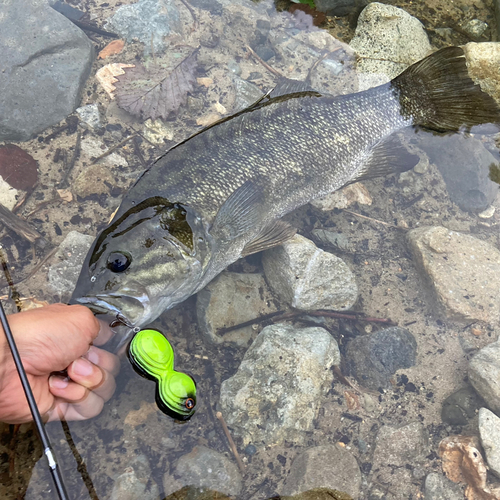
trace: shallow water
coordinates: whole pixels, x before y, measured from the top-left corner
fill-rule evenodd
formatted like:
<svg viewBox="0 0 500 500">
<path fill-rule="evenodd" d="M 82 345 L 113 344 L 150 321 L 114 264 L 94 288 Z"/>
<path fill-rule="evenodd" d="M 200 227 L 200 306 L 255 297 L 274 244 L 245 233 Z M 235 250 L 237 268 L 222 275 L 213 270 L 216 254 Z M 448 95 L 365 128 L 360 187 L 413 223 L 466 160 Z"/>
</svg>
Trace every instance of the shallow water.
<svg viewBox="0 0 500 500">
<path fill-rule="evenodd" d="M 418 343 L 417 362 L 412 368 L 398 370 L 389 389 L 373 391 L 337 377 L 322 401 L 314 426 L 300 445 L 289 441 L 272 447 L 257 442 L 252 449 L 235 439 L 244 467 L 240 499 L 265 499 L 281 493 L 294 458 L 309 447 L 334 443 L 354 455 L 361 470 L 361 488 L 358 498 L 422 498 L 424 477 L 431 471 L 442 471 L 437 451 L 440 440 L 450 434 L 477 434 L 477 418 L 460 427 L 442 423 L 441 412 L 443 400 L 457 390 L 467 386 L 467 364 L 472 354 L 498 337 L 498 324 L 453 321 L 436 308 L 428 286 L 411 257 L 406 240 L 407 229 L 433 225 L 470 234 L 499 248 L 500 196 L 492 202 L 497 212 L 488 220 L 459 208 L 451 199 L 441 173 L 433 163 L 422 165 L 422 172 L 364 182 L 373 202 L 369 205 L 356 204 L 326 213 L 308 204 L 286 217 L 307 238 L 315 228 L 329 228 L 348 237 L 349 247 L 335 251 L 355 274 L 360 294 L 354 309 L 370 317 L 388 319 L 410 330 Z M 319 28 L 312 25 L 309 17 L 281 11 L 289 3 L 278 2 L 278 12 L 271 1 L 256 2 L 222 2 L 222 18 L 217 9 L 194 9 L 195 16 L 180 2 L 175 4 L 180 14 L 178 31 L 167 38 L 168 51 L 145 55 L 142 43 L 127 43 L 122 53 L 95 62 L 80 105 L 98 103 L 104 126 L 97 130 L 80 126 L 77 131 L 57 133 L 51 141 L 43 141 L 54 129 L 20 145 L 39 162 L 39 185 L 17 213 L 34 224 L 53 248 L 58 246 L 70 230 L 94 236 L 106 225 L 123 195 L 143 169 L 140 156 L 148 163 L 163 151 L 210 122 L 237 109 L 234 69 L 263 92 L 271 90 L 277 78 L 245 48 L 254 41 L 256 20 L 270 21 L 269 39 L 278 46 L 280 37 L 294 45 L 266 62 L 288 78 L 305 79 L 310 69 L 313 87 L 338 95 L 358 90 L 355 55 L 346 44 L 352 39 L 357 16 L 331 17 Z M 142 480 L 150 490 L 156 483 L 160 499 L 166 497 L 165 473 L 173 474 L 178 459 L 199 445 L 211 448 L 236 463 L 221 424 L 217 418 L 220 384 L 236 372 L 247 349 L 239 347 L 209 344 L 199 333 L 193 297 L 181 306 L 166 312 L 152 325 L 165 332 L 176 352 L 176 364 L 195 376 L 198 399 L 196 415 L 187 423 L 179 424 L 155 409 L 153 383 L 138 376 L 124 358 L 115 394 L 98 417 L 86 422 L 53 423 L 46 425 L 61 466 L 71 499 L 110 499 L 115 481 L 139 457 L 147 462 Z M 185 57 L 200 44 L 200 75 L 187 105 L 163 124 L 159 140 L 137 119 L 119 108 L 93 76 L 99 68 L 111 62 L 134 63 L 146 59 L 170 66 Z M 0 497 L 7 498 L 56 499 L 44 461 L 37 462 L 41 451 L 30 425 L 18 427 L 2 425 L 0 438 Z M 383 2 L 403 8 L 424 22 L 433 49 L 472 41 L 460 30 L 441 30 L 455 25 L 460 20 L 478 18 L 493 25 L 491 8 L 480 1 L 450 3 L 430 0 L 410 3 Z M 27 278 L 16 286 L 26 303 L 68 301 L 69 295 L 60 295 L 46 284 L 50 259 L 36 271 L 36 266 L 50 250 L 39 249 L 34 258 L 31 246 L 3 228 L 0 241 L 7 252 L 14 280 Z M 388 470 L 372 468 L 377 434 L 381 427 L 406 425 L 418 421 L 430 436 L 425 458 Z M 138 141 L 124 143 L 114 151 L 123 161 L 110 156 L 94 163 L 109 172 L 114 183 L 86 198 L 63 202 L 55 190 L 67 175 L 70 190 L 99 152 L 114 146 L 137 132 Z M 342 356 L 350 339 L 382 328 L 379 323 L 344 319 L 326 319 L 323 323 L 338 342 Z M 73 3 L 101 27 L 122 3 L 112 1 L 101 5 L 85 0 Z M 81 137 L 81 152 L 69 174 L 53 159 L 57 149 L 73 153 L 79 133 Z M 231 272 L 262 272 L 259 253 L 230 265 Z M 492 137 L 481 139 L 498 161 L 499 154 Z M 90 35 L 99 51 L 110 41 L 97 35 Z M 296 325 L 309 326 L 308 320 L 295 320 Z M 255 337 L 267 322 L 254 328 Z M 441 148 L 454 148 L 443 139 Z M 411 136 L 406 139 L 415 144 L 420 138 Z M 490 40 L 492 29 L 488 29 L 483 36 Z M 287 305 L 278 301 L 278 309 L 285 310 Z"/>
</svg>

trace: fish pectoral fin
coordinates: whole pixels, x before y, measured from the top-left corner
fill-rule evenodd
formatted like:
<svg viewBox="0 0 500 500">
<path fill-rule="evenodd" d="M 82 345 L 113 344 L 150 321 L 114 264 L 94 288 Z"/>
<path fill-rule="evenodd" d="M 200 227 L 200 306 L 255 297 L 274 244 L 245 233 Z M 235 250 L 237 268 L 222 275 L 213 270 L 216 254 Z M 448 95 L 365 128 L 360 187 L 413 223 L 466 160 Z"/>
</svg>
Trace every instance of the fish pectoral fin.
<svg viewBox="0 0 500 500">
<path fill-rule="evenodd" d="M 411 153 L 406 149 L 397 135 L 391 135 L 380 142 L 373 148 L 358 175 L 351 180 L 348 184 L 391 174 L 404 172 L 413 168 L 420 160 L 418 156 Z"/>
<path fill-rule="evenodd" d="M 262 218 L 263 192 L 253 181 L 248 180 L 232 193 L 220 208 L 215 218 L 211 231 L 212 235 L 218 234 L 221 237 L 228 240 L 233 240 L 261 222 Z"/>
<path fill-rule="evenodd" d="M 243 249 L 241 255 L 243 257 L 268 249 L 281 244 L 293 237 L 296 232 L 296 228 L 281 220 L 276 220 L 264 227 L 264 228 L 253 241 L 249 242 Z"/>
</svg>

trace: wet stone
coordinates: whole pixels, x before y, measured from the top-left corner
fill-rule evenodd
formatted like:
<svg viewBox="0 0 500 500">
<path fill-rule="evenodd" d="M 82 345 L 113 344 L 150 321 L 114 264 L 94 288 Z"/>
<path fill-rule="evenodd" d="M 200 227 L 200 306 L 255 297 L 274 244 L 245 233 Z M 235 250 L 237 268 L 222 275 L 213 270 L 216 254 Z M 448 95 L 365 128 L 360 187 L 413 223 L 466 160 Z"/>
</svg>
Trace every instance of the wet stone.
<svg viewBox="0 0 500 500">
<path fill-rule="evenodd" d="M 273 291 L 284 301 L 293 307 L 302 310 L 328 309 L 341 310 L 346 310 L 351 308 L 357 300 L 358 290 L 354 275 L 341 258 L 317 248 L 313 242 L 299 235 L 295 235 L 291 240 L 281 245 L 263 253 L 262 261 L 266 279 Z"/>
<path fill-rule="evenodd" d="M 451 425 L 467 425 L 471 419 L 475 417 L 477 410 L 485 403 L 472 387 L 465 387 L 453 393 L 444 400 L 441 413 L 441 417 L 444 422 Z"/>
<path fill-rule="evenodd" d="M 408 330 L 398 327 L 391 327 L 371 334 L 359 336 L 350 342 L 347 347 L 345 360 L 350 372 L 363 386 L 375 390 L 382 388 L 390 387 L 390 379 L 398 369 L 411 367 L 415 364 L 417 345 L 415 338 Z"/>
<path fill-rule="evenodd" d="M 110 500 L 159 500 L 159 489 L 157 485 L 151 478 L 151 470 L 146 456 L 142 455 L 137 455 L 123 473 L 117 477 L 110 496 Z"/>
<path fill-rule="evenodd" d="M 244 448 L 249 442 L 256 446 L 279 444 L 285 441 L 302 445 L 306 437 L 306 432 L 311 430 L 323 397 L 330 389 L 333 378 L 330 368 L 340 363 L 340 355 L 336 341 L 327 331 L 319 327 L 307 328 L 296 328 L 290 325 L 277 324 L 264 328 L 247 351 L 242 362 L 235 375 L 222 383 L 220 397 L 220 402 L 223 415 L 235 435 L 242 438 Z"/>
<path fill-rule="evenodd" d="M 81 122 L 85 123 L 88 127 L 93 128 L 98 128 L 101 126 L 99 110 L 97 104 L 90 104 L 79 108 L 78 107 L 76 111 L 80 118 Z"/>
<path fill-rule="evenodd" d="M 310 232 L 316 242 L 334 249 L 342 251 L 349 251 L 350 247 L 349 240 L 344 234 L 326 230 L 327 229 L 316 229 Z"/>
<path fill-rule="evenodd" d="M 361 481 L 361 473 L 355 457 L 348 451 L 337 445 L 325 445 L 310 448 L 298 456 L 293 462 L 288 476 L 285 481 L 281 495 L 294 495 L 315 488 L 328 488 L 344 492 L 355 498 L 359 497 Z"/>
<path fill-rule="evenodd" d="M 242 487 L 242 479 L 237 467 L 229 458 L 209 448 L 202 446 L 196 446 L 191 452 L 180 457 L 177 462 L 172 475 L 167 472 L 164 477 L 164 489 L 167 496 L 186 486 L 192 486 L 196 488 L 208 488 L 229 495 L 238 495 Z"/>
<path fill-rule="evenodd" d="M 247 346 L 256 336 L 257 332 L 252 325 L 222 334 L 217 333 L 217 329 L 230 327 L 259 317 L 277 310 L 264 278 L 261 274 L 249 274 L 226 272 L 222 273 L 197 294 L 197 314 L 199 327 L 203 335 L 211 342 L 216 344 L 227 342 L 240 346 Z"/>
<path fill-rule="evenodd" d="M 72 113 L 79 104 L 81 91 L 90 72 L 94 54 L 92 44 L 86 35 L 70 21 L 44 3 L 37 4 L 30 0 L 3 0 L 2 5 L 2 15 L 0 19 L 0 51 L 2 55 L 2 70 L 0 74 L 0 140 L 25 141 L 49 127 L 58 123 Z"/>
<path fill-rule="evenodd" d="M 481 408 L 479 412 L 479 430 L 481 443 L 485 452 L 487 461 L 490 471 L 500 478 L 500 418 L 492 412 L 485 408 Z"/>
<path fill-rule="evenodd" d="M 469 73 L 473 79 L 477 83 L 481 86 L 482 90 L 488 93 L 500 104 L 500 44 L 497 42 L 483 43 L 468 43 L 464 48 L 467 60 Z"/>
<path fill-rule="evenodd" d="M 116 183 L 114 176 L 110 172 L 108 167 L 100 164 L 95 164 L 86 167 L 74 181 L 72 187 L 73 192 L 81 199 L 85 199 L 93 195 L 99 195 L 109 193 L 111 189 Z"/>
<path fill-rule="evenodd" d="M 497 413 L 500 413 L 500 340 L 486 346 L 479 350 L 469 363 L 468 373 L 470 382 L 475 389 L 485 400 L 486 406 Z"/>
<path fill-rule="evenodd" d="M 442 474 L 434 473 L 427 474 L 425 481 L 425 500 L 455 500 L 463 498 L 463 491 L 459 484 L 455 483 Z"/>
<path fill-rule="evenodd" d="M 408 240 L 416 265 L 426 280 L 434 296 L 434 302 L 452 319 L 466 321 L 482 321 L 495 324 L 500 318 L 500 302 L 498 298 L 498 283 L 500 283 L 500 251 L 488 243 L 468 235 L 449 230 L 443 227 L 422 227 L 408 232 Z"/>
<path fill-rule="evenodd" d="M 315 7 L 319 12 L 323 12 L 330 16 L 345 16 L 356 10 L 360 9 L 368 4 L 367 0 L 315 0 Z"/>
</svg>

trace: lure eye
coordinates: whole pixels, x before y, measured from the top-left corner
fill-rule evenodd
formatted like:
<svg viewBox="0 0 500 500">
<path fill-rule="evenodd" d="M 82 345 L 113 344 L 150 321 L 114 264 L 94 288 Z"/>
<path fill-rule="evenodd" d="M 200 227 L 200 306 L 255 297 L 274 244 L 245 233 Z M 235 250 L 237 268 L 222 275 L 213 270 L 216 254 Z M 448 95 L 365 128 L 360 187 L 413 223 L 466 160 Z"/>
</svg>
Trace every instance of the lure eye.
<svg viewBox="0 0 500 500">
<path fill-rule="evenodd" d="M 108 255 L 107 261 L 107 268 L 111 270 L 111 271 L 115 273 L 119 273 L 123 272 L 128 268 L 131 263 L 131 258 L 129 254 L 118 252 L 113 252 Z"/>
<path fill-rule="evenodd" d="M 185 402 L 185 405 L 188 410 L 194 409 L 195 403 L 194 399 L 190 398 L 187 398 Z"/>
</svg>

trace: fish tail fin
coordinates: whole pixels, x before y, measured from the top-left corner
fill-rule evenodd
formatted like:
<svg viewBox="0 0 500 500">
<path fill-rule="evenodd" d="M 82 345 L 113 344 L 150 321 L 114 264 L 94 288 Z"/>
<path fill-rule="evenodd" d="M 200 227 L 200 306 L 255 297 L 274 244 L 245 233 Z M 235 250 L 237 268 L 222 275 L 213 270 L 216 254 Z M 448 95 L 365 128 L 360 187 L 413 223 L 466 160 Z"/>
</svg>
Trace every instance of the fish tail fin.
<svg viewBox="0 0 500 500">
<path fill-rule="evenodd" d="M 464 51 L 459 47 L 448 47 L 438 51 L 409 67 L 391 82 L 399 97 L 402 112 L 405 117 L 412 119 L 415 125 L 438 131 L 450 131 L 469 130 L 473 126 L 485 124 L 500 124 L 500 108 L 492 97 L 481 90 L 480 86 L 474 83 L 468 73 Z"/>
</svg>

